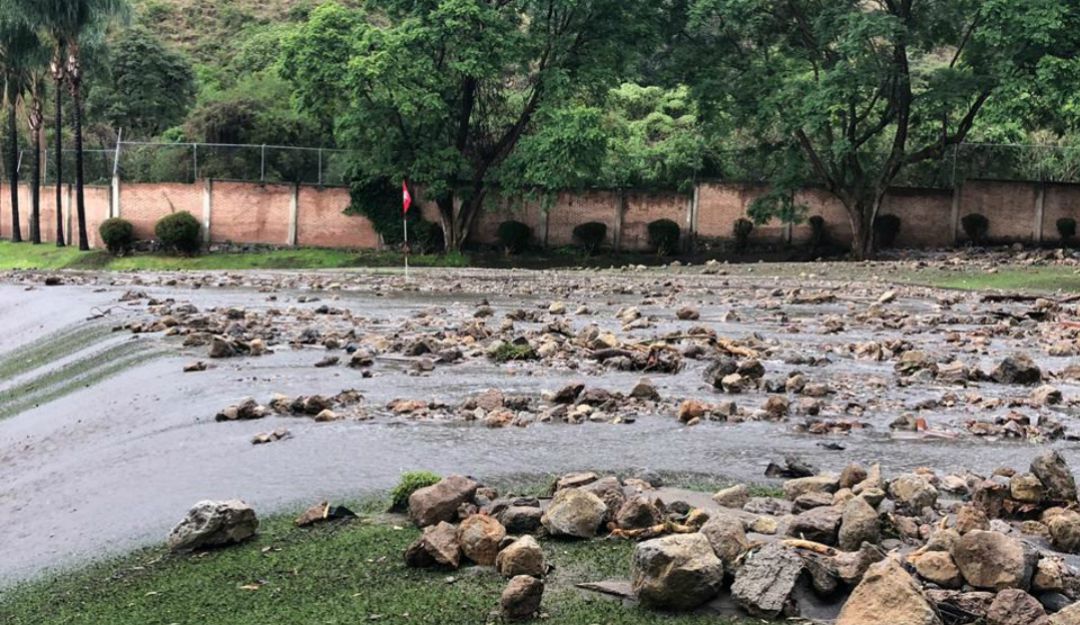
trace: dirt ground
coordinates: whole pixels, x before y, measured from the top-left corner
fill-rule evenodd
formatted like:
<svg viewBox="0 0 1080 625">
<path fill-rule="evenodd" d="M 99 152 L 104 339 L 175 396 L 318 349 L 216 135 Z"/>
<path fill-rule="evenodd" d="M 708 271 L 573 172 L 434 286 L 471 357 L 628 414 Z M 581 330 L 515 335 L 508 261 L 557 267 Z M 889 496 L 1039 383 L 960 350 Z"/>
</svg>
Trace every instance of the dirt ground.
<svg viewBox="0 0 1080 625">
<path fill-rule="evenodd" d="M 1077 304 L 1061 293 L 999 302 L 978 291 L 954 291 L 898 283 L 912 272 L 907 265 L 750 265 L 592 271 L 434 270 L 414 272 L 408 283 L 399 273 L 369 271 L 148 274 L 64 273 L 52 287 L 43 273 L 9 273 L 0 284 L 0 438 L 0 525 L 6 529 L 0 579 L 7 582 L 158 541 L 197 500 L 242 498 L 263 514 L 390 487 L 403 471 L 468 472 L 484 478 L 587 469 L 693 471 L 764 484 L 766 465 L 793 454 L 822 470 L 838 470 L 849 462 L 880 463 L 889 473 L 926 465 L 941 471 L 990 471 L 999 465 L 1024 466 L 1045 447 L 1057 448 L 1074 467 L 1080 462 L 1073 421 L 1080 392 L 1076 376 Z M 1022 352 L 1042 371 L 1038 384 L 1000 383 L 990 376 L 1003 358 Z M 335 396 L 346 390 L 358 391 L 321 422 L 272 397 Z M 737 384 L 713 384 L 709 366 L 729 358 L 744 372 Z M 265 417 L 217 421 L 214 416 L 250 397 Z M 500 344 L 516 344 L 536 359 L 498 363 L 492 356 Z M 555 394 L 577 381 L 595 394 L 560 404 Z M 212 336 L 223 336 L 238 356 L 209 358 Z M 253 436 L 287 428 L 287 439 L 255 446 Z M 659 396 L 630 394 L 644 376 Z M 942 373 L 958 360 L 966 368 L 962 379 Z M 183 371 L 201 360 L 204 371 Z"/>
</svg>

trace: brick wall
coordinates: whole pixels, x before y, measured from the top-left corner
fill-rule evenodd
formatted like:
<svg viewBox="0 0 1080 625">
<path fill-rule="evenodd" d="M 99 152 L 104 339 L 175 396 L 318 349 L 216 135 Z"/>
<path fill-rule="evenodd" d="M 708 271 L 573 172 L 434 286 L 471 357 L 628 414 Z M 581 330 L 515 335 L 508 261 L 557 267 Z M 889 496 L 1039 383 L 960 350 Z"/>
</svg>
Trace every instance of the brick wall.
<svg viewBox="0 0 1080 625">
<path fill-rule="evenodd" d="M 122 184 L 120 190 L 120 216 L 132 222 L 139 238 L 153 238 L 154 223 L 171 212 L 187 210 L 202 221 L 209 190 L 211 240 L 320 247 L 377 248 L 380 241 L 368 219 L 343 214 L 351 201 L 347 189 L 264 185 L 253 183 L 200 182 L 195 184 Z M 623 250 L 648 250 L 647 224 L 658 219 L 672 219 L 687 233 L 693 213 L 697 237 L 730 239 L 734 220 L 745 216 L 750 203 L 766 190 L 762 186 L 703 183 L 698 187 L 696 211 L 691 206 L 690 196 L 684 194 L 605 191 L 560 194 L 546 212 L 538 200 L 510 200 L 494 195 L 473 223 L 470 240 L 484 244 L 496 244 L 498 224 L 513 218 L 531 226 L 537 243 L 555 247 L 573 244 L 573 227 L 591 220 L 608 225 L 608 246 L 619 241 Z M 955 214 L 952 191 L 896 188 L 886 198 L 881 212 L 901 216 L 902 226 L 898 242 L 901 247 L 944 247 L 953 243 L 954 219 L 973 212 L 989 217 L 991 238 L 1032 242 L 1039 234 L 1037 205 L 1042 197 L 1041 237 L 1045 241 L 1057 241 L 1056 220 L 1064 216 L 1080 218 L 1080 185 L 1042 185 L 1020 182 L 968 181 L 959 189 Z M 840 245 L 850 243 L 851 233 L 846 210 L 836 198 L 821 189 L 803 189 L 794 200 L 807 208 L 807 216 L 822 215 L 830 238 Z M 788 226 L 775 221 L 755 228 L 751 239 L 759 244 L 804 243 L 811 237 L 808 224 Z M 87 222 L 92 246 L 101 247 L 97 226 L 110 215 L 111 190 L 106 187 L 86 187 Z M 56 214 L 54 188 L 42 188 L 41 230 L 45 242 L 54 242 Z M 12 230 L 8 185 L 0 185 L 0 237 L 10 238 Z M 20 206 L 23 238 L 28 238 L 29 190 L 22 187 Z M 75 225 L 69 208 L 74 194 L 65 186 L 63 196 L 65 233 L 70 236 L 69 224 Z M 425 219 L 438 222 L 438 211 L 430 202 L 417 202 Z"/>
<path fill-rule="evenodd" d="M 109 187 L 87 186 L 83 188 L 87 224 L 88 238 L 91 247 L 103 247 L 98 231 L 100 223 L 109 217 L 110 191 Z M 42 242 L 55 243 L 56 237 L 56 202 L 55 187 L 42 187 L 40 194 L 39 220 Z M 65 242 L 77 242 L 77 220 L 74 215 L 75 194 L 72 186 L 66 185 L 62 190 L 63 225 Z M 12 219 L 10 197 L 10 185 L 1 185 L 0 194 L 0 238 L 10 239 L 12 234 Z M 30 189 L 25 185 L 20 185 L 19 203 L 20 215 L 20 231 L 24 240 L 30 240 L 30 218 L 31 206 Z"/>
</svg>

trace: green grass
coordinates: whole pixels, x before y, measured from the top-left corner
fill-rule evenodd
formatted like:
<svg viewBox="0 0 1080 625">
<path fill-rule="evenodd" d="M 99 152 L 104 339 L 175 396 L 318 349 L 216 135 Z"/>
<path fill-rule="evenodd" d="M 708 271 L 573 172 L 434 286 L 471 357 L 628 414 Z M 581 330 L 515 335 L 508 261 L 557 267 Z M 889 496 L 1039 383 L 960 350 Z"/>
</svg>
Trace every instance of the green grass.
<svg viewBox="0 0 1080 625">
<path fill-rule="evenodd" d="M 1002 269 L 995 273 L 988 273 L 984 271 L 956 274 L 929 274 L 925 275 L 931 285 L 941 287 L 968 290 L 1049 291 L 1080 292 L 1080 276 L 1074 268 L 1062 267 L 1039 267 L 1030 269 L 1018 268 Z"/>
<path fill-rule="evenodd" d="M 293 528 L 289 517 L 276 517 L 265 523 L 256 539 L 240 546 L 189 556 L 172 556 L 159 549 L 148 549 L 118 560 L 96 564 L 81 571 L 19 586 L 0 597 L 0 612 L 6 625 L 54 624 L 75 625 L 147 625 L 225 623 L 232 625 L 343 624 L 378 622 L 424 625 L 471 625 L 494 622 L 490 615 L 506 582 L 491 570 L 433 571 L 410 570 L 404 566 L 402 552 L 419 535 L 415 529 L 380 521 L 362 520 L 305 530 Z M 671 615 L 650 612 L 576 590 L 575 583 L 627 577 L 633 543 L 611 539 L 582 542 L 543 541 L 545 552 L 556 568 L 548 578 L 543 607 L 547 623 L 573 625 L 723 625 L 727 622 L 713 614 Z"/>
<path fill-rule="evenodd" d="M 257 251 L 244 253 L 219 253 L 188 257 L 181 257 L 158 254 L 140 254 L 119 258 L 114 257 L 103 251 L 80 252 L 72 247 L 58 248 L 52 245 L 34 245 L 0 241 L 0 270 L 91 270 L 98 269 L 122 271 L 223 270 L 265 269 L 323 269 L 357 267 L 401 267 L 404 262 L 400 253 L 368 250 L 360 251 L 308 248 Z M 461 267 L 469 265 L 469 258 L 461 254 L 417 255 L 410 257 L 410 265 L 417 267 Z"/>
</svg>

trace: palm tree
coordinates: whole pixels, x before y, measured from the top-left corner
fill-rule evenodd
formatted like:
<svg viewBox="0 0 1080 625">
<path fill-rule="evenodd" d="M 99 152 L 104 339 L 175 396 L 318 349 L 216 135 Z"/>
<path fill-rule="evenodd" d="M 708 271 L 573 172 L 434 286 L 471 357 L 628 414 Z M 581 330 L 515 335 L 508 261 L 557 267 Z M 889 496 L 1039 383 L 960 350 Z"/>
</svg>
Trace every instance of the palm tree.
<svg viewBox="0 0 1080 625">
<path fill-rule="evenodd" d="M 128 16 L 129 6 L 126 0 L 12 0 L 18 3 L 30 22 L 36 25 L 47 37 L 53 48 L 52 74 L 56 85 L 56 112 L 57 204 L 59 208 L 62 195 L 62 99 L 63 85 L 67 84 L 72 100 L 73 127 L 75 144 L 76 210 L 80 251 L 89 249 L 85 212 L 82 119 L 82 64 L 81 43 L 88 32 L 102 29 L 115 18 Z M 62 223 L 58 220 L 58 245 L 63 245 Z"/>
<path fill-rule="evenodd" d="M 2 0 L 0 4 L 0 72 L 3 82 L 3 100 L 7 110 L 8 137 L 9 141 L 7 154 L 12 216 L 12 241 L 21 242 L 22 238 L 19 205 L 19 148 L 17 114 L 18 106 L 27 85 L 34 60 L 32 52 L 37 34 L 20 19 L 20 14 L 14 11 L 9 0 Z"/>
<path fill-rule="evenodd" d="M 31 212 L 29 226 L 30 241 L 34 244 L 41 244 L 40 213 L 40 189 L 42 182 L 42 160 L 45 86 L 48 64 L 44 63 L 31 74 L 26 94 L 29 98 L 24 97 L 24 105 L 31 134 L 32 156 L 30 176 L 31 194 Z M 44 45 L 38 49 L 45 52 Z"/>
</svg>

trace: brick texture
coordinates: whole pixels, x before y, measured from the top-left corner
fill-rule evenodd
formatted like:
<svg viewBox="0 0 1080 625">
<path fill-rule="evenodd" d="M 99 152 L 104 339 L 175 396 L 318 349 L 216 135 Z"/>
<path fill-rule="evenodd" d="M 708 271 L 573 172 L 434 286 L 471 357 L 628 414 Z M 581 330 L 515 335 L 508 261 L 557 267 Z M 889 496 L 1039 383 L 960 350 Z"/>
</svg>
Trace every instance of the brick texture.
<svg viewBox="0 0 1080 625">
<path fill-rule="evenodd" d="M 362 216 L 346 215 L 344 212 L 351 202 L 349 190 L 340 188 L 325 188 L 304 187 L 300 189 L 297 228 L 298 244 L 302 246 L 336 248 L 364 248 L 373 249 L 379 247 L 379 238 L 370 221 Z"/>
</svg>

